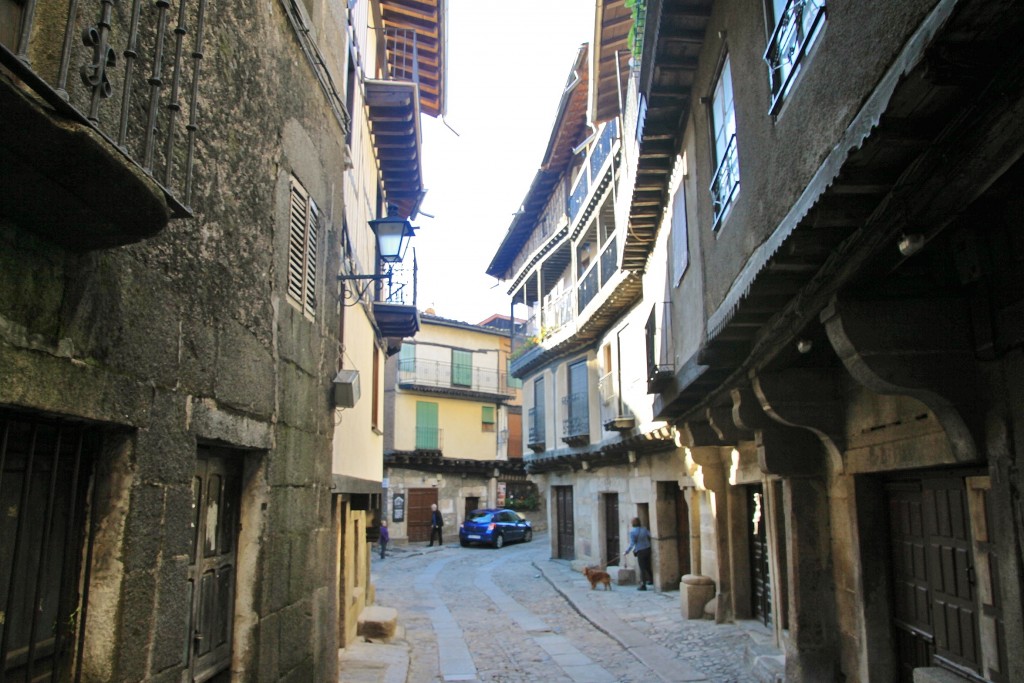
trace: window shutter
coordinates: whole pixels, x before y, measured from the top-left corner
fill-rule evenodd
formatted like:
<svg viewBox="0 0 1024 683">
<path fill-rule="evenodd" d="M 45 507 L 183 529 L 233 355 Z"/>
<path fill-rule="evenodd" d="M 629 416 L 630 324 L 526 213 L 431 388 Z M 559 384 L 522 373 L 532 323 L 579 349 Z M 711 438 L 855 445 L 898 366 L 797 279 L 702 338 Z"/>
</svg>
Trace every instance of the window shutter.
<svg viewBox="0 0 1024 683">
<path fill-rule="evenodd" d="M 316 307 L 317 259 L 318 239 L 321 217 L 318 207 L 312 199 L 308 199 L 308 233 L 306 247 L 305 274 L 305 296 L 304 303 L 306 312 L 315 316 Z"/>
<path fill-rule="evenodd" d="M 308 197 L 302 188 L 293 180 L 291 187 L 289 248 L 288 257 L 288 274 L 287 293 L 292 300 L 301 306 L 304 296 L 303 291 L 305 279 L 305 244 L 306 240 L 307 204 Z"/>
<path fill-rule="evenodd" d="M 452 349 L 452 372 L 451 381 L 453 385 L 468 387 L 472 386 L 472 352 L 468 351 Z"/>
<path fill-rule="evenodd" d="M 482 406 L 482 423 L 487 424 L 495 424 L 495 410 L 494 406 Z"/>
<path fill-rule="evenodd" d="M 317 255 L 321 216 L 317 206 L 304 189 L 296 180 L 292 178 L 290 198 L 288 266 L 287 294 L 289 299 L 309 316 L 314 316 L 316 311 Z"/>
</svg>

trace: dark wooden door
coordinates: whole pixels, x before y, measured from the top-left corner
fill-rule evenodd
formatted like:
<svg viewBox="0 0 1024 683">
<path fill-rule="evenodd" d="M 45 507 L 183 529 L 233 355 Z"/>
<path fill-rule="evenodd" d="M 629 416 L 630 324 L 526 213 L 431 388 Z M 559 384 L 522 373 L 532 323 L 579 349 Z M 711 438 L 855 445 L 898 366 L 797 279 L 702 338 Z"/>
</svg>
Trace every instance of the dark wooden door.
<svg viewBox="0 0 1024 683">
<path fill-rule="evenodd" d="M 603 494 L 604 503 L 605 539 L 605 558 L 607 566 L 618 566 L 620 561 L 620 539 L 618 493 L 613 493 Z"/>
<path fill-rule="evenodd" d="M 508 432 L 507 453 L 509 459 L 521 459 L 523 455 L 523 446 L 522 417 L 521 408 L 513 411 L 510 407 L 508 415 Z"/>
<path fill-rule="evenodd" d="M 438 494 L 437 489 L 431 488 L 423 489 L 409 489 L 407 505 L 407 534 L 409 542 L 430 541 L 431 505 L 438 503 Z"/>
<path fill-rule="evenodd" d="M 471 512 L 479 508 L 479 497 L 475 496 L 467 496 L 465 499 L 465 503 L 463 519 L 468 519 Z"/>
<path fill-rule="evenodd" d="M 192 681 L 199 683 L 209 680 L 230 667 L 231 658 L 240 495 L 241 491 L 241 458 L 222 457 L 223 452 L 200 448 L 193 484 L 193 541 L 188 592 L 191 609 L 189 660 Z"/>
<path fill-rule="evenodd" d="M 575 559 L 574 542 L 573 492 L 571 486 L 558 486 L 554 488 L 556 512 L 557 552 L 557 557 L 561 559 Z"/>
<path fill-rule="evenodd" d="M 914 668 L 947 661 L 957 666 L 978 670 L 979 665 L 976 598 L 974 588 L 971 543 L 964 479 L 955 477 L 937 477 L 925 480 L 893 482 L 887 485 L 890 531 L 894 629 L 901 681 L 912 681 Z"/>
<path fill-rule="evenodd" d="M 771 597 L 768 548 L 766 530 L 767 518 L 763 492 L 761 485 L 747 486 L 749 550 L 750 549 L 751 583 L 752 614 L 766 625 L 771 623 Z"/>
</svg>

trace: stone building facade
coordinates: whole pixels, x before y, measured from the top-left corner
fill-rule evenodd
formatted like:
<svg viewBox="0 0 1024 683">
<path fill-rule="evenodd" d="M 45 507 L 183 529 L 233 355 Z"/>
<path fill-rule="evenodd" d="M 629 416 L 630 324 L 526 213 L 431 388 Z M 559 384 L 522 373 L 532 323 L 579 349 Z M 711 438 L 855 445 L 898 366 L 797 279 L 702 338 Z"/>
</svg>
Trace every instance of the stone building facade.
<svg viewBox="0 0 1024 683">
<path fill-rule="evenodd" d="M 389 201 L 414 216 L 418 187 L 381 186 L 380 156 L 354 154 L 346 88 L 389 73 L 384 35 L 396 8 L 380 2 L 72 3 L 4 3 L 0 38 L 0 363 L 0 493 L 6 513 L 0 532 L 0 664 L 3 680 L 162 681 L 336 681 L 338 646 L 345 642 L 343 606 L 354 602 L 341 578 L 359 560 L 340 548 L 366 548 L 365 536 L 341 533 L 351 490 L 337 489 L 335 379 L 344 337 L 339 274 L 378 273 L 372 234 L 364 219 L 383 215 Z M 344 225 L 346 172 L 363 163 L 378 205 L 363 207 L 362 224 Z M 366 347 L 389 348 L 369 301 Z M 380 38 L 361 38 L 371 56 L 356 65 L 355 35 L 367 29 Z M 378 448 L 342 454 L 347 459 L 381 460 Z"/>
<path fill-rule="evenodd" d="M 622 128 L 622 158 L 614 179 L 624 237 L 615 266 L 644 280 L 638 320 L 645 320 L 647 368 L 636 378 L 648 385 L 651 416 L 671 427 L 679 461 L 676 482 L 701 498 L 701 551 L 691 554 L 691 570 L 711 580 L 718 620 L 757 618 L 769 627 L 785 657 L 786 680 L 1017 680 L 1024 672 L 1019 643 L 1024 642 L 1019 447 L 1024 405 L 1018 386 L 1021 375 L 1019 192 L 1022 151 L 1020 53 L 1013 46 L 1023 16 L 1017 3 L 930 0 L 892 3 L 790 2 L 609 2 L 598 3 L 585 131 L 562 130 L 572 148 L 592 155 L 593 131 L 614 122 Z M 559 238 L 541 221 L 513 225 L 492 264 L 511 283 L 510 294 L 530 307 L 552 292 Z M 573 326 L 567 338 L 542 332 L 537 349 L 526 352 L 512 369 L 524 378 L 528 412 L 531 374 L 570 355 L 564 339 L 589 335 L 581 269 L 571 282 Z M 528 467 L 550 468 L 565 486 L 581 487 L 595 466 L 580 442 L 549 464 L 550 435 Z M 554 180 L 555 216 L 570 216 L 580 171 Z M 570 351 L 605 372 L 597 341 Z M 582 264 L 579 242 L 563 263 Z M 610 479 L 600 487 L 648 487 Z M 544 413 L 557 416 L 564 404 L 547 402 Z"/>
<path fill-rule="evenodd" d="M 535 488 L 526 480 L 521 453 L 521 404 L 519 383 L 507 373 L 510 343 L 507 321 L 495 315 L 485 324 L 475 325 L 438 316 L 429 311 L 421 315 L 421 328 L 414 340 L 405 340 L 399 354 L 390 358 L 386 366 L 385 413 L 386 424 L 384 462 L 388 484 L 384 508 L 392 540 L 401 543 L 430 541 L 430 505 L 436 504 L 444 519 L 443 543 L 455 543 L 466 514 L 474 509 L 523 504 Z M 538 517 L 532 509 L 525 514 Z"/>
</svg>

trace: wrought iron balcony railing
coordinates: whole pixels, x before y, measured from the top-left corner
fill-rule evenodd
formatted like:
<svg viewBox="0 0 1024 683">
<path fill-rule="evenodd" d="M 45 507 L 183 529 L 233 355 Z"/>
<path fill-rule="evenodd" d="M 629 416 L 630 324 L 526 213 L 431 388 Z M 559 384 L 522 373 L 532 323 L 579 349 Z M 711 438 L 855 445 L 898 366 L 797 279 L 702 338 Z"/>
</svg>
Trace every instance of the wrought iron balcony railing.
<svg viewBox="0 0 1024 683">
<path fill-rule="evenodd" d="M 12 23 L 14 30 L 0 32 L 10 38 L 0 44 L 0 62 L 57 112 L 94 129 L 132 163 L 149 175 L 163 190 L 173 214 L 187 217 L 192 196 L 194 160 L 199 127 L 198 108 L 207 0 L 182 0 L 174 5 L 164 0 L 130 2 L 130 7 L 120 7 L 112 0 L 87 3 L 69 0 L 63 10 L 53 11 L 59 3 L 28 0 L 5 4 L 4 20 Z"/>
<path fill-rule="evenodd" d="M 802 61 L 811 45 L 826 15 L 825 0 L 789 0 L 778 21 L 763 58 L 769 67 L 773 96 L 769 112 L 774 115 L 778 110 Z"/>
<path fill-rule="evenodd" d="M 563 421 L 563 440 L 568 441 L 575 440 L 589 435 L 589 398 L 587 392 L 577 392 L 562 397 L 562 403 L 566 416 Z"/>
<path fill-rule="evenodd" d="M 443 430 L 436 427 L 427 427 L 417 426 L 416 431 L 415 450 L 443 450 Z"/>
<path fill-rule="evenodd" d="M 494 395 L 512 396 L 515 392 L 514 388 L 510 387 L 506 373 L 491 369 L 424 359 L 409 358 L 399 361 L 398 381 L 400 385 L 408 385 Z"/>
<path fill-rule="evenodd" d="M 740 176 L 735 133 L 729 138 L 723 158 L 716 172 L 710 190 L 712 197 L 716 226 L 730 205 L 739 187 Z"/>
<path fill-rule="evenodd" d="M 545 419 L 545 412 L 543 407 L 539 408 L 535 407 L 528 410 L 528 446 L 534 450 L 538 450 L 538 446 L 542 451 L 545 441 L 546 424 Z"/>
<path fill-rule="evenodd" d="M 391 279 L 382 281 L 378 301 L 386 303 L 413 306 L 417 306 L 417 292 L 418 264 L 414 251 L 411 263 L 403 262 L 395 265 L 391 272 Z"/>
</svg>

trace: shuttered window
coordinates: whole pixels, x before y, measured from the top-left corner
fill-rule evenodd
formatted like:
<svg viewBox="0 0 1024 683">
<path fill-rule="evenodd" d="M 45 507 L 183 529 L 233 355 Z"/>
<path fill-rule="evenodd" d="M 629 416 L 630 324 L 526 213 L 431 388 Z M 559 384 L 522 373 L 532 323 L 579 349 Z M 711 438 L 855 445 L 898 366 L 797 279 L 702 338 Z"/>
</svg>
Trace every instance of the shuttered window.
<svg viewBox="0 0 1024 683">
<path fill-rule="evenodd" d="M 482 415 L 481 419 L 482 425 L 482 431 L 487 432 L 491 432 L 495 431 L 495 406 L 482 406 Z"/>
<path fill-rule="evenodd" d="M 472 352 L 463 350 L 452 349 L 451 380 L 452 385 L 457 386 L 469 387 L 472 386 Z"/>
<path fill-rule="evenodd" d="M 293 178 L 291 182 L 290 203 L 290 214 L 287 293 L 289 301 L 309 316 L 314 316 L 316 308 L 317 254 L 320 213 L 315 203 L 298 181 Z"/>
</svg>

